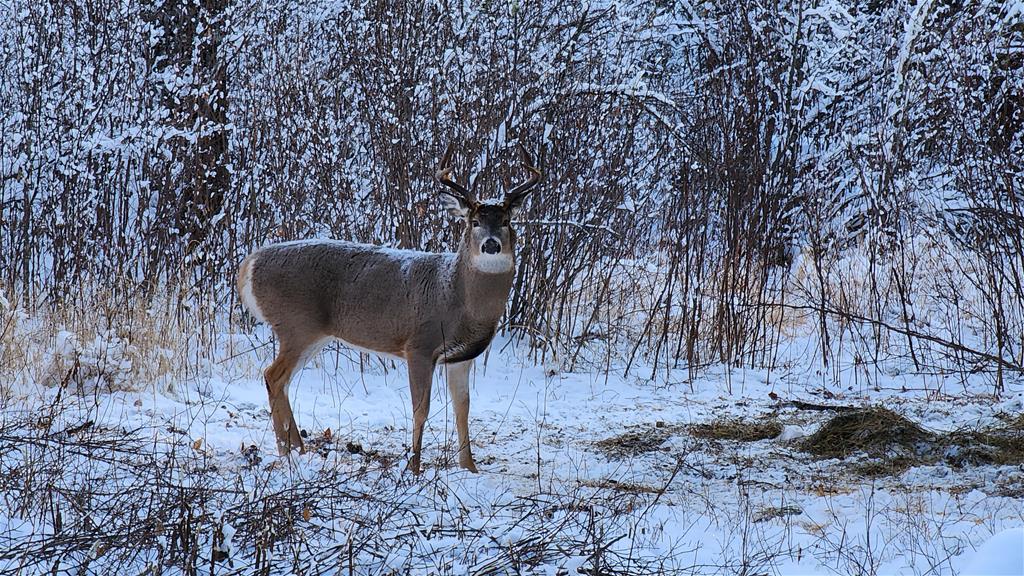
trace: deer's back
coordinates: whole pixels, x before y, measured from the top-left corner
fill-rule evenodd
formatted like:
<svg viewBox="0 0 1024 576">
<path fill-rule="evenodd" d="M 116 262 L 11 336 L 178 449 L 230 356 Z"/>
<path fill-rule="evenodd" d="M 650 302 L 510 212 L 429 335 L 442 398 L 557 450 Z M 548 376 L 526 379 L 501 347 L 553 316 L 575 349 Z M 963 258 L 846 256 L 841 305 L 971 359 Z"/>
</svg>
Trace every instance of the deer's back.
<svg viewBox="0 0 1024 576">
<path fill-rule="evenodd" d="M 431 304 L 431 299 L 444 292 L 438 288 L 450 263 L 451 255 L 392 249 L 341 241 L 317 240 L 280 243 L 261 248 L 243 261 L 239 275 L 239 287 L 243 301 L 252 313 L 270 324 L 282 340 L 336 337 L 353 346 L 400 356 L 419 322 L 426 320 L 439 307 Z"/>
</svg>

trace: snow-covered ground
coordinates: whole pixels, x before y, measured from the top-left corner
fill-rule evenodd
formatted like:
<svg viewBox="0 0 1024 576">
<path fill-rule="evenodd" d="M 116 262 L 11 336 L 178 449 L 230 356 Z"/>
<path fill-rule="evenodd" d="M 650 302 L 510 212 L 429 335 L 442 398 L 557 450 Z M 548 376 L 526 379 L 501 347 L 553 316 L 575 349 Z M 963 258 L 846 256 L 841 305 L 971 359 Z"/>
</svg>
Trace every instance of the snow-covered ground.
<svg viewBox="0 0 1024 576">
<path fill-rule="evenodd" d="M 441 371 L 436 374 L 431 414 L 424 440 L 425 473 L 417 479 L 405 471 L 412 419 L 404 366 L 331 346 L 304 369 L 291 386 L 291 403 L 311 450 L 284 460 L 276 455 L 261 370 L 270 360 L 272 347 L 262 327 L 257 342 L 241 336 L 199 377 L 176 383 L 169 392 L 150 386 L 121 392 L 19 383 L 3 408 L 0 467 L 7 506 L 0 514 L 0 567 L 34 573 L 59 569 L 100 574 L 114 566 L 144 567 L 171 554 L 185 537 L 162 526 L 159 516 L 182 518 L 180 509 L 123 510 L 109 504 L 118 494 L 205 490 L 197 525 L 219 526 L 224 542 L 213 530 L 189 535 L 201 551 L 198 559 L 216 573 L 246 573 L 258 567 L 317 566 L 313 573 L 499 573 L 599 573 L 954 574 L 976 565 L 984 573 L 1023 574 L 1024 472 L 1020 466 L 951 467 L 941 463 L 911 468 L 897 475 L 868 478 L 850 472 L 852 459 L 817 460 L 797 449 L 800 438 L 814 431 L 831 414 L 791 407 L 789 400 L 845 405 L 884 405 L 936 431 L 986 426 L 1023 411 L 1024 385 L 1014 380 L 999 401 L 960 381 L 891 374 L 868 386 L 830 387 L 805 366 L 770 371 L 710 369 L 691 381 L 685 372 L 634 368 L 624 377 L 621 366 L 571 373 L 532 362 L 526 349 L 514 342 L 497 339 L 471 375 L 471 431 L 479 475 L 454 467 L 455 430 Z M 110 552 L 118 543 L 82 545 L 65 555 L 27 561 L 72 521 L 38 513 L 37 495 L 23 493 L 32 465 L 55 473 L 58 494 L 81 493 L 81 483 L 98 484 L 89 510 L 98 526 L 118 524 L 118 514 L 139 515 L 136 531 L 156 530 L 152 551 L 143 544 L 130 559 Z M 771 418 L 784 425 L 782 437 L 750 442 L 702 439 L 691 434 L 687 425 L 739 419 L 750 422 Z M 252 506 L 286 502 L 296 514 L 269 544 L 256 538 Z M 91 439 L 94 452 L 49 446 L 54 438 Z M 125 449 L 103 449 L 102 435 L 131 438 Z M 38 421 L 39 430 L 12 429 L 12 424 Z"/>
</svg>

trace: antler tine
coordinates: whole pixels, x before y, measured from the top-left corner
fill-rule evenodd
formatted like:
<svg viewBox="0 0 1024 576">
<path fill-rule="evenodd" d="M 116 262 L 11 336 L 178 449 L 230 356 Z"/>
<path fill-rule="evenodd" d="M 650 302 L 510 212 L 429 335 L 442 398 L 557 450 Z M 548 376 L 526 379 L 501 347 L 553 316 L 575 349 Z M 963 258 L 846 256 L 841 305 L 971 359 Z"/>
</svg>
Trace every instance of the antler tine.
<svg viewBox="0 0 1024 576">
<path fill-rule="evenodd" d="M 523 165 L 532 173 L 529 179 L 506 192 L 506 199 L 513 200 L 525 195 L 537 185 L 541 177 L 541 171 L 534 165 L 534 161 L 532 156 L 521 143 L 519 148 Z"/>
<path fill-rule="evenodd" d="M 475 201 L 467 188 L 456 182 L 452 179 L 450 175 L 453 169 L 451 165 L 451 161 L 455 148 L 454 141 L 448 145 L 438 170 L 434 174 L 436 180 L 441 184 L 453 190 L 459 194 L 456 195 L 446 191 L 441 192 L 464 200 L 471 203 Z"/>
</svg>

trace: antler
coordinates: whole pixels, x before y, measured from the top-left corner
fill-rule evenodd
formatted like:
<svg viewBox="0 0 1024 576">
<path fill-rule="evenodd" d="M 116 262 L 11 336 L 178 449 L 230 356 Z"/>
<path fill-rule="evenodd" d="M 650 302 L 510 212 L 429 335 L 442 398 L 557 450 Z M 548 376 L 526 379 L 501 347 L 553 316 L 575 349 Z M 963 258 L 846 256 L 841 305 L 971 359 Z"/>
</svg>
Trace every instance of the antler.
<svg viewBox="0 0 1024 576">
<path fill-rule="evenodd" d="M 475 204 L 475 199 L 468 189 L 460 184 L 451 179 L 450 175 L 453 169 L 451 165 L 451 160 L 455 148 L 454 143 L 450 143 L 446 150 L 439 167 L 434 176 L 439 183 L 455 191 L 457 194 L 443 190 L 441 192 L 448 195 L 471 204 Z"/>
<path fill-rule="evenodd" d="M 506 205 L 514 207 L 518 205 L 525 196 L 539 183 L 541 176 L 541 172 L 534 164 L 534 160 L 528 151 L 520 143 L 519 148 L 523 164 L 531 173 L 530 178 L 511 189 L 506 192 L 504 201 Z"/>
</svg>

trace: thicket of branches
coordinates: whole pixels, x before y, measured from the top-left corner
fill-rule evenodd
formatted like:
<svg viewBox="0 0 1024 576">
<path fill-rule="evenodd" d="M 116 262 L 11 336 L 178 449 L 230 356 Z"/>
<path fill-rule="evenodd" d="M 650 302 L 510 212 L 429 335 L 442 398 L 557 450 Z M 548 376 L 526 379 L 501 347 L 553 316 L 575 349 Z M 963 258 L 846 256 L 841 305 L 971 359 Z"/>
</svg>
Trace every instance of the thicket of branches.
<svg viewBox="0 0 1024 576">
<path fill-rule="evenodd" d="M 519 268 L 507 323 L 544 353 L 577 360 L 593 350 L 621 350 L 668 367 L 718 363 L 773 365 L 794 322 L 814 327 L 819 357 L 828 366 L 845 349 L 863 361 L 898 356 L 925 370 L 986 370 L 1019 370 L 1024 361 L 1024 74 L 1024 26 L 1019 8 L 1004 2 L 683 2 L 412 2 L 208 0 L 137 2 L 86 0 L 51 3 L 5 0 L 0 30 L 0 281 L 8 295 L 30 309 L 84 301 L 83 292 L 125 302 L 169 291 L 189 306 L 183 316 L 233 305 L 232 273 L 245 252 L 270 241 L 319 235 L 434 250 L 451 248 L 459 228 L 437 208 L 432 174 L 447 142 L 458 143 L 458 171 L 485 195 L 524 175 L 516 169 L 515 144 L 537 150 L 545 178 L 520 217 Z"/>
<path fill-rule="evenodd" d="M 153 429 L 106 429 L 89 420 L 69 425 L 58 414 L 67 407 L 58 396 L 51 407 L 32 414 L 13 412 L 0 425 L 0 443 L 6 448 L 0 460 L 0 498 L 14 518 L 0 530 L 0 569 L 6 574 L 266 574 L 528 574 L 577 556 L 597 574 L 691 574 L 689 551 L 656 548 L 657 520 L 634 510 L 641 495 L 621 495 L 612 490 L 542 492 L 519 498 L 467 505 L 453 495 L 461 490 L 440 474 L 410 482 L 390 456 L 352 455 L 328 441 L 321 447 L 324 465 L 295 472 L 264 462 L 254 445 L 240 454 L 213 454 L 187 438 L 155 439 Z M 628 538 L 631 546 L 614 545 Z"/>
</svg>

